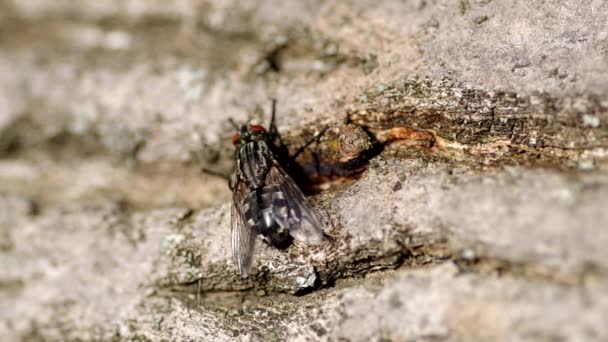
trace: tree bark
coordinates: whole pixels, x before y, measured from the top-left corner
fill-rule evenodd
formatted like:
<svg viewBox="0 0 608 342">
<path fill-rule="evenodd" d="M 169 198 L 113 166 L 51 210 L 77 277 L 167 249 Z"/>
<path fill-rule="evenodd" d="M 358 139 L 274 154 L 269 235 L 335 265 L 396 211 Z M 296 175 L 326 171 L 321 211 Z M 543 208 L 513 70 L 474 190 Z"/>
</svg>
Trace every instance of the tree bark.
<svg viewBox="0 0 608 342">
<path fill-rule="evenodd" d="M 109 1 L 96 5 L 67 1 L 0 1 L 0 266 L 0 340 L 36 340 L 354 340 L 575 340 L 600 341 L 608 339 L 608 230 L 608 34 L 605 27 L 608 4 L 596 1 L 563 1 L 559 4 L 481 1 L 346 2 L 329 4 L 316 1 Z M 223 179 L 200 173 L 202 167 L 228 173 L 232 164 L 231 127 L 227 120 L 267 122 L 272 98 L 278 99 L 278 126 L 292 152 L 327 126 L 328 131 L 297 160 L 311 178 L 309 201 L 321 217 L 327 238 L 318 247 L 295 243 L 283 252 L 258 242 L 251 279 L 240 279 L 230 259 L 230 193 Z"/>
</svg>

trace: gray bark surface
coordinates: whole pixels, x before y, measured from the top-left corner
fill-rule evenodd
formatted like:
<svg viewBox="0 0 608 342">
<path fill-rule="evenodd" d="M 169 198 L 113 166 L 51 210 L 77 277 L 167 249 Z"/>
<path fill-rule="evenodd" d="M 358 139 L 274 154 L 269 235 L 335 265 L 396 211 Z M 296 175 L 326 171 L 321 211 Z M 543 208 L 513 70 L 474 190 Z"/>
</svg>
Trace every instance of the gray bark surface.
<svg viewBox="0 0 608 342">
<path fill-rule="evenodd" d="M 422 341 L 528 340 L 603 341 L 608 339 L 608 6 L 605 1 L 526 2 L 481 0 L 357 1 L 330 3 L 319 1 L 113 1 L 94 2 L 0 0 L 0 341 L 271 341 L 275 340 Z M 201 166 L 227 173 L 231 168 L 233 130 L 227 120 L 268 122 L 271 98 L 278 98 L 278 125 L 292 152 L 326 126 L 328 132 L 297 160 L 321 182 L 309 201 L 320 215 L 327 238 L 319 247 L 295 243 L 283 252 L 258 242 L 251 279 L 240 279 L 230 259 L 230 191 L 222 179 L 200 173 Z"/>
</svg>

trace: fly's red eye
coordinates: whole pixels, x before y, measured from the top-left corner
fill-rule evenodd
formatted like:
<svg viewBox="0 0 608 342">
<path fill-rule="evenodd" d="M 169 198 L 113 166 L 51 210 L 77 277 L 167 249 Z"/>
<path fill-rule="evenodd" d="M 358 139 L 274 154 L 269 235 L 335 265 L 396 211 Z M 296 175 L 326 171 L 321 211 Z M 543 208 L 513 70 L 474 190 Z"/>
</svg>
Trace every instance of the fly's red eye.
<svg viewBox="0 0 608 342">
<path fill-rule="evenodd" d="M 261 125 L 250 125 L 249 130 L 253 132 L 264 132 L 265 130 L 265 128 Z"/>
<path fill-rule="evenodd" d="M 237 143 L 240 137 L 240 133 L 236 132 L 238 133 L 235 133 L 232 137 L 232 143 L 235 144 Z"/>
</svg>

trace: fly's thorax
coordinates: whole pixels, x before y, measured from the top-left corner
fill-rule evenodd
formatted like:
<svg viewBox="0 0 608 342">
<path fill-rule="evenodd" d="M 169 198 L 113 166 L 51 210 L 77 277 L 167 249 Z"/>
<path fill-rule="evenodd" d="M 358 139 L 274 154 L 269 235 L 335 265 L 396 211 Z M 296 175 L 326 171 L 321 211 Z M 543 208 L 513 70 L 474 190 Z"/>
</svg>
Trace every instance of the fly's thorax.
<svg viewBox="0 0 608 342">
<path fill-rule="evenodd" d="M 251 189 L 257 189 L 263 186 L 271 164 L 274 158 L 272 153 L 266 142 L 262 140 L 257 141 L 251 141 L 241 145 L 237 151 L 236 157 L 238 177 Z"/>
</svg>

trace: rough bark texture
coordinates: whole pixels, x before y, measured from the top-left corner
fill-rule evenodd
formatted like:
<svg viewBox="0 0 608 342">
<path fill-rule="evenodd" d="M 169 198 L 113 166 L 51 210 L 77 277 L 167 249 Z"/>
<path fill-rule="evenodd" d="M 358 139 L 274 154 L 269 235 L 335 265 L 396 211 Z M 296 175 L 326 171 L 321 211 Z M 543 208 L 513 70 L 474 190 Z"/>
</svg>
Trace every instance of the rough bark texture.
<svg viewBox="0 0 608 342">
<path fill-rule="evenodd" d="M 356 1 L 328 4 L 322 1 L 95 1 L 0 1 L 0 341 L 37 340 L 187 341 L 202 340 L 398 340 L 545 340 L 604 341 L 608 339 L 608 6 L 605 1 L 524 2 L 480 0 Z M 310 200 L 321 215 L 327 238 L 319 247 L 296 244 L 281 252 L 259 243 L 251 279 L 240 280 L 230 260 L 230 194 L 224 180 L 199 173 L 202 166 L 223 172 L 231 170 L 231 128 L 226 119 L 267 121 L 270 98 L 278 98 L 279 127 L 293 150 L 326 126 L 329 131 L 298 160 L 315 182 Z"/>
</svg>

